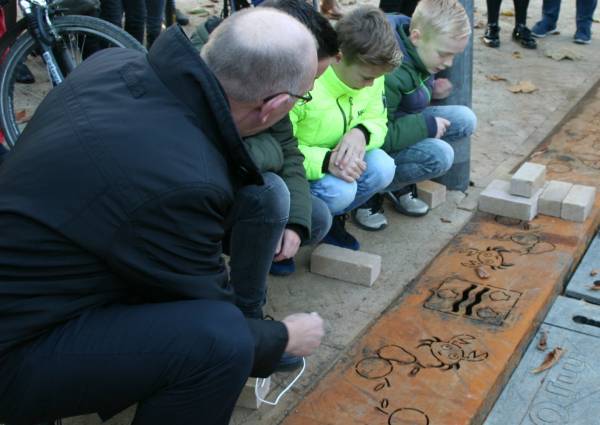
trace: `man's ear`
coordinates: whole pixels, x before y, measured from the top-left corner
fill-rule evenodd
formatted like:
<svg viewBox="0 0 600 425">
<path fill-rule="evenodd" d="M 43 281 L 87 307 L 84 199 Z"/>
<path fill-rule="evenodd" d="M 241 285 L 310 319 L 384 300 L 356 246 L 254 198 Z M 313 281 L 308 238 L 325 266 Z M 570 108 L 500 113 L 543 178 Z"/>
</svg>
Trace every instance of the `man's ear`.
<svg viewBox="0 0 600 425">
<path fill-rule="evenodd" d="M 418 29 L 412 29 L 410 32 L 409 38 L 414 45 L 416 45 L 419 43 L 422 38 L 422 34 L 420 30 Z"/>
<path fill-rule="evenodd" d="M 276 96 L 263 104 L 261 108 L 259 117 L 262 123 L 264 123 L 268 120 L 272 113 L 276 111 L 287 102 L 290 100 L 290 95 L 284 93 Z"/>
</svg>

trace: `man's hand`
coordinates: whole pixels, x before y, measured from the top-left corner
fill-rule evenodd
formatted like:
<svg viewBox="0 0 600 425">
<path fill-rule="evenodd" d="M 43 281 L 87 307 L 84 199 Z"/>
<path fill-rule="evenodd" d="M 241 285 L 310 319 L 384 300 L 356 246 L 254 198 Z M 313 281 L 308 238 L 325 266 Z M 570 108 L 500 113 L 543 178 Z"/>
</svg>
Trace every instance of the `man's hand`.
<svg viewBox="0 0 600 425">
<path fill-rule="evenodd" d="M 350 129 L 342 138 L 334 150 L 338 153 L 335 160 L 335 166 L 343 170 L 348 166 L 349 166 L 358 159 L 363 160 L 366 147 L 366 142 L 364 134 L 359 129 Z"/>
<path fill-rule="evenodd" d="M 324 335 L 324 323 L 322 319 L 316 312 L 311 313 L 299 313 L 288 316 L 282 320 L 288 331 L 288 343 L 285 350 L 286 353 L 297 356 L 307 356 L 312 354 L 319 346 Z"/>
<path fill-rule="evenodd" d="M 442 138 L 445 134 L 447 130 L 450 126 L 451 122 L 446 119 L 439 117 L 435 117 L 436 122 L 437 126 L 437 132 L 435 137 L 438 139 Z"/>
<path fill-rule="evenodd" d="M 439 78 L 434 80 L 432 92 L 432 99 L 445 99 L 451 94 L 453 87 L 452 83 L 448 79 L 444 78 Z"/>
<path fill-rule="evenodd" d="M 275 253 L 274 262 L 278 262 L 286 259 L 293 258 L 297 253 L 301 243 L 301 238 L 294 230 L 286 228 Z"/>
<path fill-rule="evenodd" d="M 351 183 L 358 179 L 367 168 L 366 162 L 356 157 L 343 169 L 335 165 L 339 152 L 334 150 L 331 155 L 328 168 L 328 172 L 333 175 L 347 182 Z"/>
</svg>

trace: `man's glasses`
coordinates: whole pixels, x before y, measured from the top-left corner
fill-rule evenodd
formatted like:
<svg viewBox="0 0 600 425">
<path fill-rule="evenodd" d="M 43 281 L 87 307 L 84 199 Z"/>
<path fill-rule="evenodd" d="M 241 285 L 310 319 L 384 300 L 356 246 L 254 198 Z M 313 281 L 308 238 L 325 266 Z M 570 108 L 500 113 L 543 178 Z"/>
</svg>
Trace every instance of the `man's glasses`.
<svg viewBox="0 0 600 425">
<path fill-rule="evenodd" d="M 294 98 L 298 99 L 297 103 L 300 105 L 303 105 L 311 101 L 313 98 L 310 92 L 308 92 L 304 95 L 299 95 L 289 92 L 280 92 L 269 96 L 263 99 L 263 104 L 282 94 L 286 94 Z"/>
</svg>

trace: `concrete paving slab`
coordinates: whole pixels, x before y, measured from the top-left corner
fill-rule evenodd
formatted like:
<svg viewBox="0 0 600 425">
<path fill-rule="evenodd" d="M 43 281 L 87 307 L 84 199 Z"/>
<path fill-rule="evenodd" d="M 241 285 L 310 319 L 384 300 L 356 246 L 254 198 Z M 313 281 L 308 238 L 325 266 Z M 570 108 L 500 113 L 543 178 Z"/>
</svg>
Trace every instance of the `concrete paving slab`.
<svg viewBox="0 0 600 425">
<path fill-rule="evenodd" d="M 600 304 L 600 291 L 594 291 L 590 289 L 594 281 L 600 279 L 600 275 L 591 276 L 591 272 L 596 270 L 600 273 L 600 235 L 595 237 L 592 243 L 589 247 L 578 268 L 569 281 L 566 288 L 566 295 L 576 298 L 579 298 L 596 304 Z"/>
<path fill-rule="evenodd" d="M 563 328 L 567 330 L 589 335 L 600 339 L 600 328 L 597 323 L 600 323 L 600 307 L 582 300 L 561 296 L 560 295 L 555 302 L 544 320 L 545 324 Z"/>
<path fill-rule="evenodd" d="M 591 425 L 597 423 L 600 412 L 600 359 L 596 354 L 600 348 L 600 338 L 571 329 L 571 318 L 582 314 L 600 316 L 600 307 L 587 305 L 575 300 L 559 297 L 522 359 L 484 424 L 486 425 L 527 424 Z M 557 346 L 566 350 L 561 359 L 551 368 L 538 374 L 531 372 L 543 362 L 548 352 Z M 542 332 L 547 333 L 548 349 L 544 352 L 536 348 L 537 342 Z"/>
</svg>

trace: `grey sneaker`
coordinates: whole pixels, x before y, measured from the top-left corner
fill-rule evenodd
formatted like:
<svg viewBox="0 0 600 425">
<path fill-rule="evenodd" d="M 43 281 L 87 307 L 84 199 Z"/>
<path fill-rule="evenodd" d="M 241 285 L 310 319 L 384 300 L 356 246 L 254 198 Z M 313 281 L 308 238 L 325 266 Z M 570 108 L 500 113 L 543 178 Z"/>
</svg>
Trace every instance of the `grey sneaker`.
<svg viewBox="0 0 600 425">
<path fill-rule="evenodd" d="M 355 223 L 361 228 L 368 231 L 376 231 L 384 229 L 388 223 L 382 207 L 383 201 L 383 197 L 377 193 L 368 201 L 360 207 L 355 209 L 352 213 L 352 216 Z"/>
<path fill-rule="evenodd" d="M 401 214 L 414 217 L 418 217 L 426 215 L 429 211 L 429 206 L 423 201 L 417 198 L 415 192 L 414 188 L 407 193 L 404 191 L 386 192 L 386 196 L 394 206 L 397 212 Z"/>
</svg>

